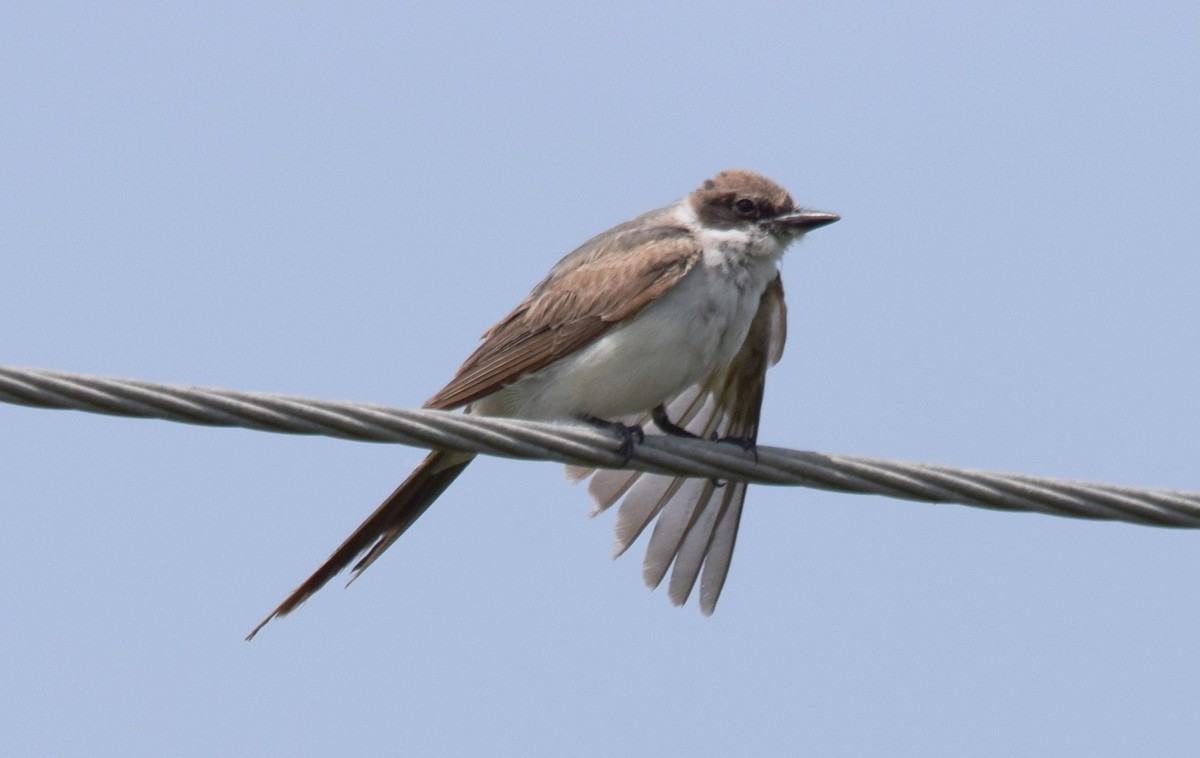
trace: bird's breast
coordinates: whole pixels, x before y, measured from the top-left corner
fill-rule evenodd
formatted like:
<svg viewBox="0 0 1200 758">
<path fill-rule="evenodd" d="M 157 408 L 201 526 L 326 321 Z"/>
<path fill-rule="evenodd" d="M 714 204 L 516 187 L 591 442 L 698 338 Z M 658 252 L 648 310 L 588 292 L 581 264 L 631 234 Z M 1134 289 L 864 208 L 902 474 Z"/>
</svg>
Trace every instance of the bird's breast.
<svg viewBox="0 0 1200 758">
<path fill-rule="evenodd" d="M 625 322 L 615 325 L 591 343 L 540 370 L 531 373 L 476 404 L 475 412 L 534 419 L 566 419 L 587 415 L 610 419 L 644 413 L 728 365 L 745 339 L 765 287 L 777 272 L 773 261 L 757 270 L 697 264 L 679 283 Z"/>
</svg>

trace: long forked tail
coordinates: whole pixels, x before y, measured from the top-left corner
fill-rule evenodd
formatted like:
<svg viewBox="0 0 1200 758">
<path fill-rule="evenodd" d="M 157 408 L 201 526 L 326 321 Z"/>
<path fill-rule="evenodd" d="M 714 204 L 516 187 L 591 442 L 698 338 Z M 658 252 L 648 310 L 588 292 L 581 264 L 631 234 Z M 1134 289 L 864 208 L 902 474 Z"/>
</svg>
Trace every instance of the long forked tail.
<svg viewBox="0 0 1200 758">
<path fill-rule="evenodd" d="M 250 640 L 271 620 L 291 612 L 364 553 L 363 557 L 354 564 L 351 581 L 367 568 L 411 526 L 473 460 L 475 454 L 455 451 L 433 451 L 407 478 L 329 557 L 322 565 L 254 628 L 245 639 Z"/>
</svg>

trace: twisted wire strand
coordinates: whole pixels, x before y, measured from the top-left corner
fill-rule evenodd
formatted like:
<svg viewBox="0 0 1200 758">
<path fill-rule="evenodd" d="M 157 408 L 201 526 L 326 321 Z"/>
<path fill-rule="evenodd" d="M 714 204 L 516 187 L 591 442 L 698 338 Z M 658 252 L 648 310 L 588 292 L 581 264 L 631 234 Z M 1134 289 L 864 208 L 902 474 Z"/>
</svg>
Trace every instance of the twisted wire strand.
<svg viewBox="0 0 1200 758">
<path fill-rule="evenodd" d="M 1110 485 L 761 446 L 754 454 L 734 445 L 649 434 L 626 463 L 617 452 L 612 435 L 588 426 L 542 423 L 471 416 L 454 412 L 398 408 L 369 404 L 91 376 L 47 370 L 0 366 L 0 401 L 29 406 L 158 419 L 202 425 L 240 427 L 258 430 L 445 449 L 459 449 L 512 458 L 549 460 L 591 467 L 627 467 L 658 473 L 778 485 L 796 485 L 835 491 L 1016 511 L 1028 511 L 1079 518 L 1125 521 L 1147 525 L 1200 528 L 1200 493 Z"/>
</svg>

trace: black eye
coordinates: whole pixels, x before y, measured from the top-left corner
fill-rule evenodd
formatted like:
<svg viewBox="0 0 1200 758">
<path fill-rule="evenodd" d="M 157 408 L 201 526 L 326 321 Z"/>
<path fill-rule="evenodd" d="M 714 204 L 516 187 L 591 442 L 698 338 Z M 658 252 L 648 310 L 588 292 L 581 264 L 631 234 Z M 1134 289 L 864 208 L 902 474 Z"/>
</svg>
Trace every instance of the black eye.
<svg viewBox="0 0 1200 758">
<path fill-rule="evenodd" d="M 756 203 L 752 200 L 747 198 L 740 198 L 734 204 L 734 206 L 738 212 L 744 215 L 751 215 L 755 213 L 757 209 Z"/>
</svg>

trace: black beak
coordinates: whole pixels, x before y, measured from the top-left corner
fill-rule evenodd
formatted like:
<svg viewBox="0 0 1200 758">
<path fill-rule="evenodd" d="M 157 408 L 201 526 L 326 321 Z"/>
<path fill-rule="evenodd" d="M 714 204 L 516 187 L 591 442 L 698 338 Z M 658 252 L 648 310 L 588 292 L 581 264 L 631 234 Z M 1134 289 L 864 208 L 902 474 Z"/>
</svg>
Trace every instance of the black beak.
<svg viewBox="0 0 1200 758">
<path fill-rule="evenodd" d="M 810 231 L 833 223 L 840 220 L 840 216 L 834 213 L 812 210 L 802 209 L 779 216 L 771 220 L 771 224 L 778 230 L 798 233 Z"/>
</svg>

